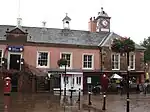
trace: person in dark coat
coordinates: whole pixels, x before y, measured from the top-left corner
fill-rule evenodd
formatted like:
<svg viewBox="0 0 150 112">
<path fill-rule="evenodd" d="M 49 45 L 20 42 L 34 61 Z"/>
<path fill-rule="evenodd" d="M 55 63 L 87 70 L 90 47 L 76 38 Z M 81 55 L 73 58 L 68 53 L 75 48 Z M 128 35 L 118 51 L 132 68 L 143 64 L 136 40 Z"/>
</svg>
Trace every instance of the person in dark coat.
<svg viewBox="0 0 150 112">
<path fill-rule="evenodd" d="M 120 83 L 120 92 L 121 96 L 123 93 L 123 89 L 124 83 L 123 85 L 123 80 L 121 80 Z"/>
</svg>

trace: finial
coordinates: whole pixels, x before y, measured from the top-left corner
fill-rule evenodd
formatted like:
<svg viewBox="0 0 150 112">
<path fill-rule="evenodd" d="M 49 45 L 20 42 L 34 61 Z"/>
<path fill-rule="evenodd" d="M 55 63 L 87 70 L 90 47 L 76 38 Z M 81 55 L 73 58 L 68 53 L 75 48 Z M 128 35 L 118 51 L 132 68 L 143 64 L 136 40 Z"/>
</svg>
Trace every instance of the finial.
<svg viewBox="0 0 150 112">
<path fill-rule="evenodd" d="M 103 12 L 103 7 L 101 7 L 101 12 Z"/>
<path fill-rule="evenodd" d="M 46 25 L 46 21 L 42 21 L 43 27 L 47 26 Z"/>
<path fill-rule="evenodd" d="M 69 13 L 66 13 L 66 17 L 68 14 Z"/>
</svg>

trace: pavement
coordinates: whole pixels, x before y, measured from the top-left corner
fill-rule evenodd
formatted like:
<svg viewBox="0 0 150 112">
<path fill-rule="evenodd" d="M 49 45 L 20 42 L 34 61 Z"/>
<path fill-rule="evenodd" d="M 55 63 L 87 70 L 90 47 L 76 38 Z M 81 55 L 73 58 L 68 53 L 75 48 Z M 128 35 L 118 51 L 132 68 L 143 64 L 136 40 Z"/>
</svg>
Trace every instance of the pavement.
<svg viewBox="0 0 150 112">
<path fill-rule="evenodd" d="M 83 97 L 83 107 L 86 108 L 91 108 L 96 111 L 99 112 L 126 112 L 126 95 L 121 95 L 123 96 L 117 95 L 107 95 L 106 98 L 106 110 L 104 111 L 102 111 L 103 101 L 103 95 L 95 95 L 97 96 L 93 95 L 91 97 L 92 105 L 89 106 L 88 103 L 88 95 L 87 95 Z M 133 94 L 131 95 L 130 96 L 130 112 L 150 112 L 150 94 L 145 95 L 143 94 Z"/>
</svg>

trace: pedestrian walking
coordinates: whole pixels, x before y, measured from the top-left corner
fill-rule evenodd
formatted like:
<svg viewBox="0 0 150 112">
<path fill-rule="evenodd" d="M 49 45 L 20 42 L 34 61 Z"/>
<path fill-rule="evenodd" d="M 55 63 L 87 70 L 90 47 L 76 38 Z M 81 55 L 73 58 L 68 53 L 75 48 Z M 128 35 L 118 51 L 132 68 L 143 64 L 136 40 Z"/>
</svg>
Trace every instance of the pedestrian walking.
<svg viewBox="0 0 150 112">
<path fill-rule="evenodd" d="M 123 84 L 124 86 L 123 81 L 122 79 L 120 82 L 120 95 L 124 94 L 123 93 Z"/>
</svg>

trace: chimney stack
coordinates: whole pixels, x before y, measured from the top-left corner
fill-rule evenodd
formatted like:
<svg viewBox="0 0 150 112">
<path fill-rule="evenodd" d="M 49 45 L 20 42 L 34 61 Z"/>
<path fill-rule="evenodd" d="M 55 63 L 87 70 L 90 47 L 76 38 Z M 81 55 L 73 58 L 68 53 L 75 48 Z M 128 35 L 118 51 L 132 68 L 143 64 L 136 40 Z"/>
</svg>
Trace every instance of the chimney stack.
<svg viewBox="0 0 150 112">
<path fill-rule="evenodd" d="M 91 17 L 89 22 L 88 23 L 89 31 L 92 32 L 96 32 L 97 22 L 94 16 L 93 18 Z"/>
</svg>

